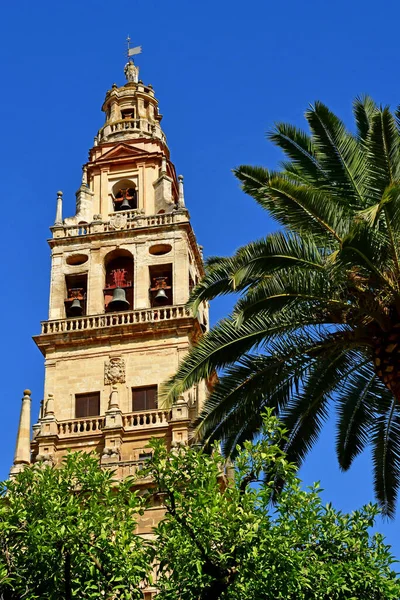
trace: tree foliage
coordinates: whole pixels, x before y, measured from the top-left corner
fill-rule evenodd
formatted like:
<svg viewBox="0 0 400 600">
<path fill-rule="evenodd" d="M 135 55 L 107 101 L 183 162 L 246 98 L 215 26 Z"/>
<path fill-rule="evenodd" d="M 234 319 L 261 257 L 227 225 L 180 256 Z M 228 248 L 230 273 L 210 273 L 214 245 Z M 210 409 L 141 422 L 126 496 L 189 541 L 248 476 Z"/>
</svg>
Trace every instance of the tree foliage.
<svg viewBox="0 0 400 600">
<path fill-rule="evenodd" d="M 217 370 L 221 376 L 206 402 L 197 424 L 197 433 L 206 445 L 222 439 L 224 455 L 233 456 L 238 443 L 254 438 L 260 428 L 262 411 L 267 406 L 273 408 L 290 433 L 285 448 L 290 460 L 300 465 L 317 438 L 334 402 L 337 408 L 337 431 L 336 450 L 341 469 L 348 469 L 354 459 L 368 444 L 372 445 L 375 493 L 386 515 L 393 515 L 400 481 L 400 112 L 392 113 L 388 107 L 379 107 L 367 96 L 354 101 L 355 133 L 349 132 L 342 121 L 320 102 L 306 110 L 309 134 L 289 124 L 278 123 L 268 137 L 284 151 L 286 158 L 278 172 L 259 167 L 242 166 L 234 170 L 245 192 L 253 197 L 281 227 L 279 231 L 239 249 L 233 257 L 213 257 L 207 261 L 205 276 L 192 292 L 190 303 L 195 313 L 201 303 L 225 294 L 240 294 L 232 313 L 212 328 L 196 345 L 181 364 L 177 373 L 165 386 L 164 399 L 170 403 L 203 378 L 207 379 Z"/>
<path fill-rule="evenodd" d="M 148 551 L 140 537 L 134 535 L 138 517 L 143 509 L 143 502 L 132 489 L 132 481 L 128 479 L 116 486 L 112 473 L 101 469 L 95 456 L 77 453 L 67 455 L 61 468 L 33 466 L 24 470 L 13 479 L 3 484 L 0 506 L 0 563 L 3 580 L 1 591 L 5 600 L 45 600 L 100 599 L 109 600 L 113 599 L 130 600 L 143 598 L 138 584 L 149 574 L 151 561 Z"/>
<path fill-rule="evenodd" d="M 295 475 L 296 466 L 288 462 L 280 445 L 286 434 L 270 414 L 264 419 L 260 439 L 254 444 L 247 441 L 237 455 L 233 479 L 228 479 L 216 446 L 211 456 L 195 448 L 181 447 L 170 455 L 161 441 L 152 442 L 153 456 L 147 472 L 154 478 L 157 493 L 162 497 L 167 510 L 165 518 L 156 529 L 157 537 L 153 544 L 159 565 L 158 596 L 160 600 L 271 600 L 394 600 L 400 597 L 400 583 L 391 567 L 393 558 L 381 535 L 370 536 L 369 531 L 378 512 L 377 506 L 369 505 L 351 514 L 344 514 L 323 503 L 317 485 L 307 490 L 302 489 Z M 286 482 L 275 504 L 271 506 L 277 478 Z"/>
<path fill-rule="evenodd" d="M 261 435 L 256 443 L 246 442 L 239 451 L 234 465 L 224 463 L 216 445 L 211 455 L 195 447 L 179 446 L 170 451 L 162 440 L 151 441 L 152 456 L 146 468 L 133 479 L 117 482 L 108 470 L 102 470 L 95 455 L 69 454 L 60 468 L 34 466 L 27 468 L 14 479 L 3 484 L 0 500 L 0 594 L 5 600 L 140 599 L 145 585 L 152 582 L 151 574 L 156 573 L 157 600 L 352 600 L 397 600 L 400 596 L 400 584 L 392 565 L 394 559 L 382 536 L 369 534 L 379 509 L 370 504 L 348 515 L 323 504 L 318 486 L 305 490 L 295 475 L 296 466 L 290 463 L 281 447 L 286 434 L 275 417 L 268 413 L 264 418 Z M 137 523 L 143 509 L 153 507 L 161 501 L 166 513 L 151 537 L 141 538 L 137 532 Z M 133 485 L 146 482 L 147 494 L 135 493 Z M 275 482 L 284 482 L 280 495 L 275 500 Z"/>
</svg>

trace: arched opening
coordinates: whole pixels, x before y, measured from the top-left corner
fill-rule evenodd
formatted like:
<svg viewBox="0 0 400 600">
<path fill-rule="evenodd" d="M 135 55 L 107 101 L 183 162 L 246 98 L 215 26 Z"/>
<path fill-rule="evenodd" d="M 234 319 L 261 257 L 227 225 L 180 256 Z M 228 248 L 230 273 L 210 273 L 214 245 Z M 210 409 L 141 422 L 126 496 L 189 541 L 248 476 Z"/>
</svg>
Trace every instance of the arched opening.
<svg viewBox="0 0 400 600">
<path fill-rule="evenodd" d="M 164 264 L 160 265 L 151 265 L 149 268 L 150 284 L 150 288 L 149 292 L 150 296 L 150 303 L 151 307 L 156 307 L 169 305 L 173 305 L 173 297 L 172 264 Z"/>
<path fill-rule="evenodd" d="M 131 253 L 126 250 L 117 250 L 108 254 L 105 259 L 105 276 L 104 299 L 105 312 L 118 312 L 124 310 L 133 310 L 133 258 Z"/>
<path fill-rule="evenodd" d="M 120 211 L 133 210 L 138 208 L 138 200 L 136 184 L 130 180 L 121 180 L 114 185 L 112 190 L 113 210 L 116 211 Z"/>
<path fill-rule="evenodd" d="M 66 316 L 68 318 L 75 317 L 79 317 L 86 314 L 87 310 L 87 273 L 82 274 L 66 275 L 65 279 L 66 295 L 64 303 Z"/>
</svg>

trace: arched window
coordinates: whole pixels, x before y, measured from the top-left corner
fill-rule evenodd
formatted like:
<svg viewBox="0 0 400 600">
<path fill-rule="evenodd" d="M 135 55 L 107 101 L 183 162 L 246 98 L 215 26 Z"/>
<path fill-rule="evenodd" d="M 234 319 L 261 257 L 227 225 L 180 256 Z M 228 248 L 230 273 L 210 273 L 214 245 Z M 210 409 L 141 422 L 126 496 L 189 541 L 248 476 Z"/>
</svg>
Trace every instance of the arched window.
<svg viewBox="0 0 400 600">
<path fill-rule="evenodd" d="M 110 253 L 106 256 L 105 263 L 105 276 L 104 299 L 105 312 L 118 312 L 122 310 L 133 310 L 133 258 L 130 252 L 126 250 L 118 250 Z"/>
<path fill-rule="evenodd" d="M 135 183 L 129 180 L 122 180 L 113 186 L 113 207 L 114 211 L 121 211 L 132 210 L 137 209 L 138 205 L 137 190 Z"/>
</svg>

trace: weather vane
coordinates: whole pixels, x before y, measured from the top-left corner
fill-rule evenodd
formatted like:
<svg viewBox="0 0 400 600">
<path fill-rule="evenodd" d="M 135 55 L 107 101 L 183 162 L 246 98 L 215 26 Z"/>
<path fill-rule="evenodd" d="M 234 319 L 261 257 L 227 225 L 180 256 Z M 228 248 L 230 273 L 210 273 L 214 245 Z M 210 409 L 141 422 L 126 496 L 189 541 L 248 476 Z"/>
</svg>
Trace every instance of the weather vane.
<svg viewBox="0 0 400 600">
<path fill-rule="evenodd" d="M 127 56 L 128 60 L 133 56 L 141 53 L 142 52 L 142 48 L 141 46 L 137 46 L 132 48 L 130 48 L 130 45 L 131 39 L 129 35 L 127 37 Z"/>
</svg>

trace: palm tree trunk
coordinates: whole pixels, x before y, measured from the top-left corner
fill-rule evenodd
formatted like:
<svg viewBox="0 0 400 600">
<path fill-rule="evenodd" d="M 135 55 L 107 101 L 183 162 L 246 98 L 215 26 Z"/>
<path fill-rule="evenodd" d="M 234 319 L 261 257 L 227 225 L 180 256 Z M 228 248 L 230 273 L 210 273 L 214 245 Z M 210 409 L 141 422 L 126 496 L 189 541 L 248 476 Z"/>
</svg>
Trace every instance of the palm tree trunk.
<svg viewBox="0 0 400 600">
<path fill-rule="evenodd" d="M 373 359 L 376 374 L 385 385 L 393 394 L 400 403 L 400 324 L 396 324 L 389 332 L 383 332 L 378 336 L 373 339 Z"/>
</svg>

